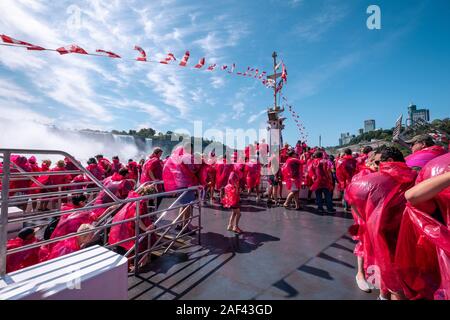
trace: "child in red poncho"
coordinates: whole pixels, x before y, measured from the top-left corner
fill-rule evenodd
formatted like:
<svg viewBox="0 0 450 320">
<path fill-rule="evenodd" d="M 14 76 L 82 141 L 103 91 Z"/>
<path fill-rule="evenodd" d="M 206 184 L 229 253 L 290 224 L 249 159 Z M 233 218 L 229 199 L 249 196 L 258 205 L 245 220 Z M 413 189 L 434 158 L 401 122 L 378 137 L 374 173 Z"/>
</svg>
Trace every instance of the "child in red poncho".
<svg viewBox="0 0 450 320">
<path fill-rule="evenodd" d="M 228 179 L 228 183 L 225 187 L 224 195 L 222 199 L 222 203 L 225 208 L 232 208 L 232 213 L 230 217 L 227 229 L 228 231 L 232 231 L 239 234 L 243 232 L 238 226 L 241 215 L 240 210 L 240 204 L 239 183 L 239 179 L 237 175 L 233 171 Z"/>
</svg>

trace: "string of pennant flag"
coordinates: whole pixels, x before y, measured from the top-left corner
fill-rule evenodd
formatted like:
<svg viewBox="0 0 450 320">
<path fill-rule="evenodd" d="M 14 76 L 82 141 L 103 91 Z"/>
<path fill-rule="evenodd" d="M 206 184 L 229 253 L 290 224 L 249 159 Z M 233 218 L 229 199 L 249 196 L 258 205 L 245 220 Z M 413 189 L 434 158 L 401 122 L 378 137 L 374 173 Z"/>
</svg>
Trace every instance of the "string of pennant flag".
<svg viewBox="0 0 450 320">
<path fill-rule="evenodd" d="M 206 58 L 202 57 L 193 67 L 193 69 L 203 69 L 209 71 L 213 71 L 217 69 L 239 76 L 250 77 L 256 79 L 268 88 L 272 88 L 276 87 L 276 92 L 280 92 L 287 80 L 287 70 L 285 64 L 281 61 L 276 68 L 276 70 L 282 67 L 281 79 L 277 84 L 276 79 L 271 79 L 267 77 L 267 72 L 256 68 L 247 67 L 246 72 L 236 71 L 236 64 L 228 65 L 219 65 L 215 63 L 206 65 Z M 74 44 L 54 49 L 45 48 L 41 46 L 32 44 L 24 41 L 18 40 L 6 35 L 1 34 L 0 37 L 3 43 L 0 43 L 0 45 L 14 47 L 21 47 L 31 51 L 53 51 L 57 52 L 61 55 L 72 54 L 76 54 L 96 56 L 117 59 L 123 59 L 121 56 L 113 52 L 100 49 L 98 49 L 93 53 L 88 52 L 78 45 Z M 166 64 L 166 65 L 178 63 L 178 66 L 183 67 L 187 67 L 190 59 L 190 51 L 186 51 L 179 63 L 177 59 L 173 53 L 168 53 L 164 59 L 160 60 L 154 60 L 147 57 L 147 54 L 143 48 L 137 45 L 133 48 L 140 54 L 132 61 Z"/>
<path fill-rule="evenodd" d="M 283 96 L 282 97 L 284 106 L 288 108 L 289 112 L 297 127 L 299 135 L 300 140 L 305 141 L 309 140 L 308 139 L 308 134 L 305 127 L 300 119 L 300 117 L 296 111 L 294 110 L 293 106 L 289 104 L 288 100 Z"/>
</svg>

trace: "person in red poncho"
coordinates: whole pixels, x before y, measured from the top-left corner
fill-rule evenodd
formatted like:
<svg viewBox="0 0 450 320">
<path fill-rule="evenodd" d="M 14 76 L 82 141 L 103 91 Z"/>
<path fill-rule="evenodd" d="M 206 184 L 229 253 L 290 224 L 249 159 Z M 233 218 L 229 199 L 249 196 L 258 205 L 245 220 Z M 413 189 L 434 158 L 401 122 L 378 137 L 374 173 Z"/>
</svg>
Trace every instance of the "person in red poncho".
<svg viewBox="0 0 450 320">
<path fill-rule="evenodd" d="M 21 252 L 13 253 L 7 256 L 6 261 L 6 272 L 9 273 L 31 266 L 39 262 L 39 248 L 29 249 Z M 7 250 L 17 249 L 18 248 L 38 242 L 37 238 L 35 236 L 35 230 L 32 228 L 24 228 L 19 232 L 18 237 L 8 240 L 7 245 Z"/>
<path fill-rule="evenodd" d="M 93 231 L 94 227 L 89 224 L 82 224 L 77 231 L 79 233 L 83 232 L 87 232 L 87 233 L 69 238 L 58 242 L 52 246 L 41 246 L 39 254 L 40 262 L 48 261 L 77 251 L 84 248 L 92 241 L 94 233 Z"/>
<path fill-rule="evenodd" d="M 120 161 L 120 160 L 118 156 L 113 156 L 112 159 L 112 163 L 111 174 L 113 174 L 119 172 L 120 169 L 124 167 L 124 166 Z"/>
<path fill-rule="evenodd" d="M 413 137 L 414 138 L 410 140 L 405 142 L 410 143 L 411 147 L 412 154 L 406 157 L 405 159 L 408 166 L 416 170 L 420 170 L 424 166 L 431 160 L 444 154 L 447 152 L 443 147 L 436 145 L 432 137 L 428 134 L 424 134 Z"/>
<path fill-rule="evenodd" d="M 288 158 L 288 153 L 290 148 L 289 144 L 286 143 L 282 149 L 281 147 L 280 154 L 280 163 L 283 164 L 285 163 Z"/>
<path fill-rule="evenodd" d="M 286 186 L 290 193 L 288 195 L 284 204 L 282 205 L 286 208 L 289 208 L 291 201 L 293 200 L 295 204 L 295 210 L 300 210 L 300 205 L 299 194 L 302 183 L 303 163 L 297 158 L 294 150 L 290 150 L 288 154 L 288 158 L 282 168 L 282 174 L 283 180 L 286 184 Z"/>
<path fill-rule="evenodd" d="M 128 164 L 126 167 L 127 168 L 129 173 L 128 178 L 137 182 L 139 177 L 138 163 L 131 159 L 129 159 Z"/>
<path fill-rule="evenodd" d="M 112 170 L 112 166 L 110 161 L 101 154 L 97 155 L 95 157 L 99 166 L 103 169 L 105 178 L 110 176 L 113 174 Z"/>
<path fill-rule="evenodd" d="M 37 160 L 35 156 L 31 156 L 28 160 L 29 163 L 31 167 L 32 172 L 41 172 L 41 168 L 39 166 L 37 162 Z"/>
<path fill-rule="evenodd" d="M 128 171 L 126 168 L 122 168 L 118 173 L 114 173 L 112 176 L 105 179 L 103 181 L 104 186 L 115 195 L 118 199 L 125 199 L 130 191 L 134 189 L 135 185 L 134 181 L 127 179 L 128 175 Z M 94 201 L 94 205 L 97 205 L 111 203 L 114 201 L 106 192 L 102 190 L 97 196 Z M 108 207 L 101 207 L 103 208 L 94 209 L 92 213 L 94 220 L 98 220 L 104 214 Z"/>
<path fill-rule="evenodd" d="M 49 171 L 52 163 L 51 160 L 43 160 L 41 166 L 41 171 L 44 172 Z"/>
<path fill-rule="evenodd" d="M 345 200 L 345 189 L 350 183 L 354 174 L 356 173 L 357 165 L 357 161 L 352 155 L 352 150 L 348 148 L 344 150 L 344 157 L 337 159 L 336 164 L 336 177 L 338 181 L 338 184 L 341 195 L 343 206 L 345 211 L 348 211 L 349 209 L 347 202 Z"/>
<path fill-rule="evenodd" d="M 84 211 L 78 211 L 65 214 L 60 217 L 54 230 L 53 231 L 49 230 L 51 232 L 50 239 L 52 239 L 76 232 L 82 224 L 91 224 L 95 221 L 92 216 L 91 211 L 88 210 Z M 83 195 L 79 195 L 77 196 L 73 196 L 70 203 L 63 205 L 61 209 L 62 212 L 77 209 L 83 208 L 86 204 L 86 197 Z M 43 239 L 47 238 L 46 234 Z"/>
<path fill-rule="evenodd" d="M 370 146 L 365 146 L 365 147 L 361 149 L 361 154 L 356 159 L 357 164 L 356 173 L 360 171 L 361 169 L 365 169 L 366 167 L 366 162 L 368 161 L 370 152 L 373 152 L 373 148 Z"/>
<path fill-rule="evenodd" d="M 402 153 L 396 147 L 384 147 L 376 157 L 375 163 L 379 163 L 379 171 L 354 179 L 346 189 L 346 197 L 354 212 L 359 218 L 358 234 L 364 241 L 364 264 L 365 274 L 372 272 L 370 283 L 374 279 L 376 283 L 376 287 L 380 289 L 379 299 L 383 300 L 390 299 L 402 299 L 399 277 L 394 261 L 398 235 L 404 209 L 406 204 L 405 193 L 414 183 L 416 176 L 416 172 L 409 168 L 404 161 Z"/>
<path fill-rule="evenodd" d="M 229 221 L 227 229 L 228 231 L 232 231 L 239 234 L 243 232 L 239 227 L 239 221 L 241 216 L 240 209 L 239 178 L 233 171 L 229 177 L 228 182 L 226 186 L 224 191 L 224 195 L 222 199 L 222 203 L 225 208 L 230 208 L 232 211 Z"/>
<path fill-rule="evenodd" d="M 163 180 L 163 175 L 162 177 L 163 169 L 163 162 L 161 161 L 161 157 L 164 151 L 160 148 L 155 148 L 149 158 L 147 159 L 142 167 L 142 173 L 140 179 L 140 184 L 147 183 L 145 182 L 159 181 Z M 162 188 L 158 186 L 158 190 L 162 192 Z"/>
<path fill-rule="evenodd" d="M 450 163 L 450 152 L 428 162 L 421 170 L 416 181 L 416 185 L 404 194 L 408 202 L 404 213 L 398 238 L 395 260 L 396 267 L 400 276 L 403 292 L 408 299 L 429 299 L 450 300 Z"/>
<path fill-rule="evenodd" d="M 102 181 L 105 177 L 105 173 L 102 167 L 98 165 L 97 160 L 94 158 L 90 158 L 87 162 L 88 166 L 86 168 L 97 180 Z M 95 184 L 91 185 L 94 186 L 94 185 Z"/>
<path fill-rule="evenodd" d="M 199 172 L 199 179 L 200 183 L 204 188 L 204 201 L 206 201 L 206 197 L 209 193 L 210 199 L 210 203 L 213 204 L 214 198 L 214 190 L 216 174 L 214 165 L 209 163 L 209 159 L 206 159 L 206 158 L 205 154 L 202 159 L 202 165 Z"/>
<path fill-rule="evenodd" d="M 223 198 L 224 189 L 228 181 L 230 175 L 233 171 L 234 170 L 234 166 L 232 163 L 228 163 L 226 153 L 221 160 L 218 160 L 215 165 L 216 173 L 215 185 L 215 189 L 219 191 L 220 197 L 220 199 Z"/>
<path fill-rule="evenodd" d="M 312 183 L 310 190 L 316 193 L 317 211 L 324 214 L 323 201 L 325 198 L 325 203 L 327 207 L 327 212 L 332 213 L 337 212 L 334 208 L 332 200 L 333 182 L 331 168 L 329 165 L 327 160 L 323 158 L 323 154 L 320 150 L 314 153 L 313 159 L 310 165 L 308 175 L 311 179 Z"/>
<path fill-rule="evenodd" d="M 165 190 L 169 192 L 172 191 L 184 189 L 199 185 L 199 183 L 197 175 L 202 163 L 196 164 L 194 160 L 194 155 L 192 154 L 193 144 L 187 141 L 182 147 L 178 147 L 174 150 L 164 166 L 163 171 L 163 178 Z M 183 221 L 181 225 L 176 226 L 176 230 L 182 230 L 184 227 L 184 232 L 193 232 L 190 234 L 194 234 L 194 227 L 190 227 L 190 221 L 189 219 L 192 215 L 192 207 L 191 202 L 195 201 L 197 192 L 194 189 L 186 192 L 179 202 L 181 204 L 185 206 L 180 209 L 180 216 Z"/>
<path fill-rule="evenodd" d="M 245 172 L 245 179 L 247 190 L 249 196 L 253 188 L 256 192 L 256 202 L 260 202 L 260 189 L 259 191 L 260 183 L 261 169 L 261 165 L 259 162 L 258 157 L 257 155 L 256 160 L 252 160 L 252 159 L 246 163 Z"/>
<path fill-rule="evenodd" d="M 112 226 L 109 235 L 109 244 L 112 245 L 133 237 L 136 235 L 135 220 Z M 136 217 L 136 206 L 137 202 L 129 202 L 114 216 L 112 223 L 116 223 Z M 128 199 L 136 198 L 156 193 L 157 191 L 156 186 L 150 185 L 141 189 L 137 192 L 131 191 L 128 196 Z M 135 240 L 134 239 L 117 244 L 115 251 L 120 254 L 123 255 L 135 246 Z M 139 220 L 139 228 L 141 234 L 154 228 L 153 222 L 150 217 L 144 217 Z M 147 201 L 140 201 L 139 206 L 139 215 L 145 215 L 149 213 Z M 139 251 L 142 251 L 146 249 L 147 241 L 142 239 L 139 246 Z"/>
</svg>

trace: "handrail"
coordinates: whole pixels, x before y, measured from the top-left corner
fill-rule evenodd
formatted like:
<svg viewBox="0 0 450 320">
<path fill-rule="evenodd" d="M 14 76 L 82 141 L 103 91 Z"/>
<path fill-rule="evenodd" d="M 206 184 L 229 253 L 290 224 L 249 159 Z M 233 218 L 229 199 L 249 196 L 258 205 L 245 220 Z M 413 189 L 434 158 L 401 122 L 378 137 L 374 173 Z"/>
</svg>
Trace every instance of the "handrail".
<svg viewBox="0 0 450 320">
<path fill-rule="evenodd" d="M 0 156 L 3 160 L 3 172 L 0 176 L 2 184 L 0 203 L 0 277 L 6 274 L 6 257 L 12 254 L 29 250 L 71 238 L 92 233 L 95 237 L 102 231 L 124 223 L 135 222 L 136 229 L 133 237 L 111 245 L 104 241 L 105 247 L 112 248 L 128 241 L 135 241 L 134 248 L 125 254 L 130 259 L 135 259 L 135 271 L 137 273 L 139 258 L 149 254 L 153 251 L 166 246 L 164 253 L 168 252 L 175 241 L 190 235 L 193 231 L 185 232 L 186 226 L 194 219 L 198 219 L 199 227 L 194 230 L 201 230 L 201 201 L 199 194 L 202 186 L 194 186 L 173 191 L 141 196 L 135 198 L 119 199 L 107 188 L 69 154 L 63 151 L 53 150 L 11 149 L 0 148 Z M 7 250 L 7 224 L 28 222 L 36 220 L 44 220 L 82 211 L 91 211 L 100 208 L 107 208 L 104 213 L 93 225 L 94 229 L 81 232 L 76 232 L 52 239 L 41 241 L 14 249 Z M 111 203 L 95 204 L 95 199 L 91 200 L 87 206 L 63 211 L 59 209 L 29 214 L 25 213 L 18 217 L 8 217 L 8 207 L 22 203 L 26 203 L 30 200 L 35 201 L 41 199 L 49 200 L 49 197 L 66 197 L 78 193 L 89 193 L 103 191 L 112 199 Z M 80 171 L 34 172 L 10 172 L 15 165 L 11 160 L 11 154 L 56 154 L 68 158 Z M 61 175 L 70 174 L 80 172 L 88 177 L 92 181 L 53 185 L 45 185 L 37 187 L 9 189 L 9 182 L 21 177 L 41 175 Z M 174 196 L 176 198 L 168 207 L 143 214 L 139 212 L 139 202 Z M 198 207 L 199 213 L 191 215 L 184 220 L 180 220 L 180 213 L 171 223 L 161 223 L 163 218 L 171 211 L 187 207 L 192 206 Z M 136 216 L 131 218 L 116 222 L 112 222 L 112 216 L 127 203 L 136 203 Z M 162 230 L 162 236 L 154 243 L 144 250 L 139 251 L 139 244 L 151 235 Z M 164 235 L 170 231 L 174 225 L 181 222 L 186 222 L 183 228 L 171 241 L 161 241 Z M 154 228 L 141 232 L 139 225 L 140 219 L 155 217 Z M 196 200 L 186 204 L 179 204 L 182 197 L 189 191 L 197 192 Z M 26 195 L 10 195 L 11 192 L 39 190 L 57 189 L 61 191 L 38 192 Z M 152 181 L 137 186 L 136 192 L 148 185 L 161 185 L 164 181 Z M 79 187 L 96 184 L 95 188 L 81 188 Z M 39 229 L 49 224 L 40 222 Z M 136 251 L 133 256 L 129 256 L 132 251 Z M 60 190 L 66 187 L 68 190 Z M 71 187 L 77 187 L 73 191 Z M 200 243 L 200 232 L 198 235 Z"/>
</svg>

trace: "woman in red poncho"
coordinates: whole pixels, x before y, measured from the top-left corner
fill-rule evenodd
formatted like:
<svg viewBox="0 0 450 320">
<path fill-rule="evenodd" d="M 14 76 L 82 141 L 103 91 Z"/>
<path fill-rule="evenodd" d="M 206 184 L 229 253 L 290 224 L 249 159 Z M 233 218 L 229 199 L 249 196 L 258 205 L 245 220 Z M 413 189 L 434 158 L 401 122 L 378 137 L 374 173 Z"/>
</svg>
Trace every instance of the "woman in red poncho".
<svg viewBox="0 0 450 320">
<path fill-rule="evenodd" d="M 133 237 L 136 235 L 135 220 L 112 226 L 109 235 L 109 244 L 112 245 Z M 136 202 L 129 202 L 114 216 L 112 223 L 116 223 L 136 217 Z M 128 199 L 136 198 L 156 193 L 157 191 L 155 185 L 151 185 L 143 188 L 137 192 L 131 191 L 128 196 Z M 123 255 L 135 246 L 135 240 L 133 239 L 128 241 L 118 244 L 116 248 L 116 252 Z M 140 234 L 154 228 L 153 222 L 150 217 L 140 218 L 139 225 Z M 149 213 L 147 201 L 139 201 L 139 215 L 145 215 Z M 140 241 L 139 250 L 140 252 L 146 249 L 147 241 Z"/>
<path fill-rule="evenodd" d="M 100 154 L 98 155 L 95 156 L 95 157 L 99 166 L 103 169 L 105 178 L 110 176 L 113 174 L 112 170 L 112 166 L 110 161 L 102 155 Z"/>
<path fill-rule="evenodd" d="M 314 158 L 311 163 L 308 174 L 312 182 L 310 190 L 316 193 L 316 200 L 319 214 L 324 212 L 323 205 L 323 201 L 325 197 L 325 199 L 327 210 L 330 214 L 336 212 L 333 206 L 332 198 L 333 184 L 332 173 L 327 160 L 323 159 L 323 154 L 320 150 L 314 153 Z"/>
<path fill-rule="evenodd" d="M 342 203 L 345 211 L 348 211 L 349 209 L 347 202 L 345 200 L 345 189 L 350 183 L 354 174 L 356 173 L 357 165 L 357 159 L 353 158 L 351 149 L 344 149 L 344 156 L 336 161 L 336 177 L 338 181 L 338 185 L 340 193 L 341 193 Z"/>
<path fill-rule="evenodd" d="M 408 201 L 403 217 L 398 239 L 395 260 L 396 266 L 399 273 L 403 292 L 408 299 L 437 299 L 450 300 L 450 154 L 448 153 L 428 162 L 422 169 L 416 181 L 416 186 L 406 192 L 405 196 Z"/>
<path fill-rule="evenodd" d="M 239 234 L 243 232 L 238 226 L 241 215 L 240 210 L 239 177 L 233 172 L 229 176 L 228 182 L 226 186 L 224 191 L 224 195 L 222 199 L 222 203 L 225 208 L 232 208 L 232 213 L 230 217 L 227 229 L 228 231 L 232 231 Z"/>
<path fill-rule="evenodd" d="M 39 262 L 39 247 L 30 249 L 8 255 L 6 259 L 6 272 L 9 273 L 31 266 Z M 7 243 L 7 250 L 10 250 L 18 248 L 38 242 L 35 236 L 35 230 L 31 228 L 25 228 L 20 231 L 17 238 L 10 239 Z"/>
<path fill-rule="evenodd" d="M 260 191 L 259 191 L 261 172 L 261 165 L 259 162 L 258 158 L 255 158 L 258 160 L 250 160 L 250 161 L 246 163 L 245 172 L 245 180 L 247 188 L 247 192 L 249 196 L 251 192 L 254 188 L 255 189 L 256 193 L 256 202 L 260 202 Z"/>
<path fill-rule="evenodd" d="M 378 282 L 375 287 L 380 288 L 380 300 L 401 298 L 401 288 L 397 271 L 394 262 L 394 258 L 400 225 L 406 202 L 404 194 L 414 183 L 417 174 L 406 165 L 402 153 L 395 147 L 385 147 L 376 157 L 376 162 L 380 162 L 379 167 L 379 172 L 369 174 L 353 181 L 347 188 L 347 199 L 355 212 L 360 217 L 358 234 L 363 238 L 365 271 L 369 270 L 376 273 L 372 277 Z"/>
<path fill-rule="evenodd" d="M 112 159 L 111 170 L 111 174 L 118 173 L 121 168 L 124 168 L 124 166 L 120 161 L 119 157 L 117 156 L 113 156 Z"/>
<path fill-rule="evenodd" d="M 300 160 L 296 158 L 296 154 L 294 150 L 290 150 L 288 154 L 288 158 L 282 168 L 282 172 L 283 180 L 286 184 L 286 188 L 290 191 L 283 206 L 286 208 L 288 208 L 292 200 L 294 201 L 295 205 L 295 210 L 300 210 L 300 205 L 299 194 L 302 182 L 303 164 Z"/>
<path fill-rule="evenodd" d="M 49 171 L 52 163 L 51 160 L 43 160 L 41 166 L 41 171 L 44 172 Z"/>
</svg>

